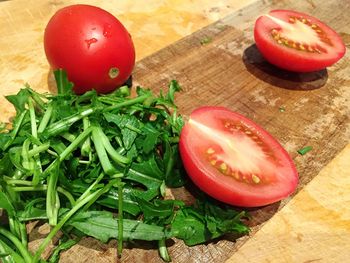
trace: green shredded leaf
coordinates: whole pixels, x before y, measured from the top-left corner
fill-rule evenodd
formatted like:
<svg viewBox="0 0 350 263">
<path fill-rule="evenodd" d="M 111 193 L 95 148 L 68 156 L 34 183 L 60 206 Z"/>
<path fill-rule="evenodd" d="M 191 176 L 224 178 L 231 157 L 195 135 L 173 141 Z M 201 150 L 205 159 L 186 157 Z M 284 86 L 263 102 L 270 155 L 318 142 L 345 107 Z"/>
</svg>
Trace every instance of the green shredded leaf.
<svg viewBox="0 0 350 263">
<path fill-rule="evenodd" d="M 210 37 L 205 37 L 201 39 L 200 42 L 201 45 L 205 45 L 210 43 L 211 41 L 212 43 L 212 38 Z"/>
<path fill-rule="evenodd" d="M 304 147 L 300 149 L 297 151 L 300 155 L 304 155 L 313 149 L 312 146 L 308 146 Z"/>
<path fill-rule="evenodd" d="M 286 110 L 284 106 L 280 106 L 282 107 L 279 107 L 279 111 L 281 112 L 285 112 L 285 110 Z"/>
<path fill-rule="evenodd" d="M 54 76 L 56 81 L 58 94 L 71 94 L 74 84 L 68 80 L 67 75 L 67 74 L 64 70 L 60 69 L 54 71 Z"/>
<path fill-rule="evenodd" d="M 5 97 L 14 105 L 16 110 L 11 129 L 0 134 L 0 208 L 5 209 L 9 224 L 0 229 L 0 259 L 5 262 L 39 262 L 42 253 L 59 230 L 65 234 L 48 262 L 57 262 L 61 251 L 72 247 L 80 239 L 71 239 L 76 233 L 80 237 L 91 236 L 103 242 L 113 239 L 118 240 L 118 255 L 122 253 L 123 243 L 132 240 L 158 241 L 159 254 L 164 261 L 171 261 L 166 246 L 166 240 L 175 237 L 183 240 L 188 245 L 200 244 L 229 233 L 244 234 L 248 232 L 248 228 L 243 222 L 246 214 L 219 203 L 213 203 L 209 197 L 203 196 L 195 205 L 187 205 L 181 200 L 166 200 L 166 188 L 187 186 L 188 180 L 180 157 L 178 144 L 184 121 L 177 109 L 175 101 L 176 93 L 181 91 L 180 85 L 174 79 L 168 84 L 167 91 L 161 90 L 157 95 L 149 89 L 136 87 L 136 95 L 126 86 L 109 94 L 99 95 L 94 90 L 78 96 L 72 92 L 73 85 L 67 78 L 67 74 L 62 69 L 54 72 L 57 83 L 58 95 L 39 94 L 27 86 L 16 94 Z M 27 249 L 27 235 L 25 229 L 25 223 L 32 220 L 38 220 L 52 225 L 51 231 L 45 238 L 33 256 Z"/>
</svg>

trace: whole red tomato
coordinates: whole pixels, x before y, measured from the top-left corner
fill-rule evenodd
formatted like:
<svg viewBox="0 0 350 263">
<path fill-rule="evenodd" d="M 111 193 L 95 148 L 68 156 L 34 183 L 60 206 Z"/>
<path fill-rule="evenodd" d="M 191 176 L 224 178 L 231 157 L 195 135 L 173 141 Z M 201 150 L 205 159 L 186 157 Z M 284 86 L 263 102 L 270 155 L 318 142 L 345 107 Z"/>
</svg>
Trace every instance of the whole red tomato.
<svg viewBox="0 0 350 263">
<path fill-rule="evenodd" d="M 131 75 L 135 62 L 135 49 L 130 35 L 120 21 L 111 14 L 100 8 L 88 5 L 73 5 L 62 8 L 55 13 L 48 23 L 45 30 L 44 41 L 45 53 L 50 64 L 53 69 L 64 69 L 67 73 L 69 80 L 74 83 L 74 91 L 79 94 L 83 93 L 94 88 L 98 93 L 107 93 L 112 91 L 124 83 Z"/>
</svg>

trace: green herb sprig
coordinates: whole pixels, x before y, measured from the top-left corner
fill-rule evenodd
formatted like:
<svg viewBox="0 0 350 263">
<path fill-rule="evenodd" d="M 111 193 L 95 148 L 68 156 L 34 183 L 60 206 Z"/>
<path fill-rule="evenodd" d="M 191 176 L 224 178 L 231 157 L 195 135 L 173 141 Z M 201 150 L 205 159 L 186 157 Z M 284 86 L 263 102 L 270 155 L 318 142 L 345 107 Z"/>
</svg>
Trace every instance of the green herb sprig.
<svg viewBox="0 0 350 263">
<path fill-rule="evenodd" d="M 233 208 L 212 202 L 210 198 L 202 197 L 194 205 L 186 205 L 180 200 L 164 200 L 164 187 L 180 187 L 185 185 L 187 181 L 179 154 L 178 143 L 184 120 L 178 113 L 175 103 L 175 94 L 182 90 L 176 81 L 171 81 L 167 92 L 162 91 L 157 97 L 151 90 L 140 87 L 136 87 L 136 96 L 131 97 L 129 88 L 125 86 L 108 95 L 99 95 L 93 90 L 79 96 L 72 93 L 72 85 L 64 71 L 58 70 L 55 74 L 59 94 L 39 94 L 27 86 L 16 94 L 5 97 L 12 103 L 16 110 L 11 130 L 1 129 L 0 136 L 0 208 L 6 211 L 8 224 L 0 225 L 0 257 L 3 262 L 35 263 L 44 261 L 41 257 L 42 253 L 59 230 L 66 234 L 47 261 L 58 262 L 60 251 L 71 248 L 82 236 L 91 236 L 103 242 L 113 239 L 118 239 L 118 254 L 122 254 L 122 243 L 132 240 L 144 240 L 158 243 L 160 256 L 166 261 L 171 260 L 165 244 L 167 239 L 178 238 L 190 246 L 206 242 L 230 232 L 244 234 L 248 232 L 248 227 L 241 222 L 246 213 L 235 211 Z M 28 249 L 28 240 L 24 225 L 33 220 L 40 220 L 51 224 L 51 231 L 36 251 L 32 254 Z"/>
</svg>

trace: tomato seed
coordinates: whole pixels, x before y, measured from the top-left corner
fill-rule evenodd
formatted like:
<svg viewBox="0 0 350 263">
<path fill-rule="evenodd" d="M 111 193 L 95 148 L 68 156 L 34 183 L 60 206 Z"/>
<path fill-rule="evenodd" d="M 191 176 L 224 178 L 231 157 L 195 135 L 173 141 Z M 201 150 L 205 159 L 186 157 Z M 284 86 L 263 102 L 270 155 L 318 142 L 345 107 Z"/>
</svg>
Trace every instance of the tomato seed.
<svg viewBox="0 0 350 263">
<path fill-rule="evenodd" d="M 280 35 L 279 34 L 275 36 L 274 38 L 277 42 L 280 38 Z"/>
<path fill-rule="evenodd" d="M 220 167 L 219 167 L 222 172 L 225 172 L 227 169 L 227 164 L 223 162 L 223 163 L 220 164 Z"/>
<path fill-rule="evenodd" d="M 236 171 L 233 173 L 232 174 L 236 180 L 240 180 L 240 175 L 238 171 Z"/>
<path fill-rule="evenodd" d="M 212 154 L 216 152 L 215 151 L 213 148 L 208 148 L 207 151 L 208 154 Z"/>
<path fill-rule="evenodd" d="M 275 29 L 274 28 L 271 32 L 272 35 L 274 36 L 278 35 L 278 31 Z"/>
<path fill-rule="evenodd" d="M 294 41 L 280 35 L 279 30 L 275 29 L 271 29 L 271 34 L 273 38 L 278 44 L 298 50 L 306 52 L 315 53 L 324 53 L 327 51 L 323 48 L 311 47 L 309 45 L 302 43 L 294 42 Z M 289 22 L 294 24 L 297 20 L 309 26 L 318 34 L 320 41 L 321 41 L 331 46 L 333 46 L 333 45 L 329 38 L 327 37 L 322 29 L 320 29 L 318 25 L 312 23 L 312 21 L 303 17 L 289 17 Z"/>
<path fill-rule="evenodd" d="M 252 175 L 252 181 L 257 184 L 260 183 L 261 180 L 260 179 L 257 175 L 253 174 Z"/>
</svg>

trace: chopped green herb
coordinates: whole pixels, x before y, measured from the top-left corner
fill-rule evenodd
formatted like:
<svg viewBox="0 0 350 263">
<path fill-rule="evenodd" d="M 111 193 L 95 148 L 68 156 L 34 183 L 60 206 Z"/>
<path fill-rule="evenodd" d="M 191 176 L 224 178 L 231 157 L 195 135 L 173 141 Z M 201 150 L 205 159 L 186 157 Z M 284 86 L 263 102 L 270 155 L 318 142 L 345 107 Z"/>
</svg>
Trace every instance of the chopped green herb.
<svg viewBox="0 0 350 263">
<path fill-rule="evenodd" d="M 305 155 L 307 153 L 312 150 L 312 146 L 307 146 L 303 148 L 298 150 L 297 152 L 301 155 Z"/>
<path fill-rule="evenodd" d="M 62 231 L 66 234 L 54 251 L 49 262 L 57 262 L 61 251 L 74 245 L 79 240 L 73 237 L 79 232 L 79 237 L 91 236 L 103 242 L 113 239 L 118 241 L 118 255 L 122 253 L 123 243 L 132 240 L 152 241 L 158 244 L 160 257 L 170 262 L 165 240 L 175 237 L 181 239 L 188 245 L 194 245 L 206 242 L 230 232 L 245 234 L 248 230 L 241 220 L 247 215 L 227 206 L 220 208 L 221 204 L 212 204 L 211 199 L 205 196 L 200 198 L 195 205 L 186 205 L 180 200 L 165 200 L 165 187 L 181 187 L 187 183 L 178 148 L 179 135 L 184 124 L 182 116 L 178 114 L 174 95 L 182 89 L 176 81 L 171 81 L 167 92 L 161 92 L 158 96 L 148 89 L 137 87 L 136 96 L 131 97 L 129 87 L 123 87 L 118 91 L 105 95 L 98 95 L 95 91 L 91 91 L 79 96 L 72 92 L 72 86 L 63 70 L 54 72 L 58 88 L 58 95 L 44 94 L 37 93 L 28 86 L 16 94 L 5 97 L 14 105 L 17 112 L 9 132 L 0 134 L 0 208 L 6 210 L 9 224 L 0 228 L 0 256 L 9 262 L 36 263 L 40 261 L 41 255 L 58 231 Z M 27 248 L 27 237 L 25 223 L 34 220 L 40 220 L 53 226 L 50 232 L 33 255 Z"/>
<path fill-rule="evenodd" d="M 282 107 L 279 107 L 279 111 L 281 112 L 285 112 L 285 110 L 286 110 L 284 106 L 280 106 Z"/>
<path fill-rule="evenodd" d="M 200 44 L 203 45 L 210 44 L 208 43 L 212 42 L 212 38 L 210 37 L 205 37 L 201 39 Z"/>
<path fill-rule="evenodd" d="M 217 24 L 215 27 L 220 30 L 222 31 L 222 30 L 226 29 L 226 25 L 224 24 Z"/>
</svg>

